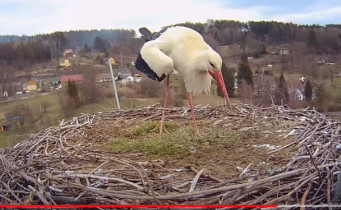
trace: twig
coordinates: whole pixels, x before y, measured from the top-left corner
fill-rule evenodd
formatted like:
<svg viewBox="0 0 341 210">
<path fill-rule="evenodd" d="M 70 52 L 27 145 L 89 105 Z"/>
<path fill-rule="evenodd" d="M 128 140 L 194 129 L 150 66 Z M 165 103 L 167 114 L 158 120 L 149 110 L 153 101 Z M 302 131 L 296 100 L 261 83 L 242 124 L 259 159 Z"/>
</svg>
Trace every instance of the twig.
<svg viewBox="0 0 341 210">
<path fill-rule="evenodd" d="M 190 192 L 194 191 L 196 185 L 201 175 L 204 171 L 206 169 L 202 168 L 196 175 L 193 180 L 191 185 L 189 191 Z"/>
<path fill-rule="evenodd" d="M 308 185 L 308 186 L 303 195 L 301 199 L 300 205 L 301 204 L 300 210 L 304 210 L 306 208 L 304 207 L 306 198 L 311 188 L 312 184 L 311 181 Z"/>
<path fill-rule="evenodd" d="M 318 168 L 315 163 L 313 158 L 307 146 L 305 144 L 304 146 L 308 153 L 310 157 L 310 159 L 318 173 L 320 185 L 322 182 L 322 177 Z"/>
</svg>

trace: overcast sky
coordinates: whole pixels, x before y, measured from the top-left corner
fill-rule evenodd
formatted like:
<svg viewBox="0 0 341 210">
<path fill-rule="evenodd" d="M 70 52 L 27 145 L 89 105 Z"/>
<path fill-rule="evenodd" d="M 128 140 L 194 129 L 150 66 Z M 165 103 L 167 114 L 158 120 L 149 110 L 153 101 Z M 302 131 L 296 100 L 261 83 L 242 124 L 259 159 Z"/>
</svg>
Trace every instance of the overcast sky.
<svg viewBox="0 0 341 210">
<path fill-rule="evenodd" d="M 243 21 L 256 20 L 272 20 L 284 22 L 291 22 L 299 24 L 341 24 L 341 0 L 0 0 L 0 35 L 33 35 L 41 33 L 49 33 L 57 31 L 63 31 L 85 29 L 137 29 L 144 26 L 156 31 L 164 26 L 188 21 L 193 22 L 206 22 L 207 19 L 226 19 Z"/>
</svg>

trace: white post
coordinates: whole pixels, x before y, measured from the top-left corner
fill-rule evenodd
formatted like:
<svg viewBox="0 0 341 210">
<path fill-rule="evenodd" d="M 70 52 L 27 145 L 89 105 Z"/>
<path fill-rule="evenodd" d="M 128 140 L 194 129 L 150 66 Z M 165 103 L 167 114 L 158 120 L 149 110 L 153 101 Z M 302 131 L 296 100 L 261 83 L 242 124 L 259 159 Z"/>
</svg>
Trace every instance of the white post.
<svg viewBox="0 0 341 210">
<path fill-rule="evenodd" d="M 108 59 L 108 63 L 110 68 L 111 76 L 114 89 L 115 96 L 117 107 L 119 110 L 121 109 L 120 106 L 118 95 L 116 87 L 115 80 L 112 67 L 111 61 L 112 60 Z"/>
</svg>

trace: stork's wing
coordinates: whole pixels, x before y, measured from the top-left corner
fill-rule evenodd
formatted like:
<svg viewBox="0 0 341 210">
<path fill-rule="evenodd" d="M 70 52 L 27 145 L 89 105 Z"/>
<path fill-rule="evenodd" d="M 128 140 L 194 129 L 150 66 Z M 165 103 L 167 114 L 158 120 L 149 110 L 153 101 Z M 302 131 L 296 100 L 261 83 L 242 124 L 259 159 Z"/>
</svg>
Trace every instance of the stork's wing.
<svg viewBox="0 0 341 210">
<path fill-rule="evenodd" d="M 160 41 L 156 40 L 152 40 L 145 43 L 141 49 L 140 54 L 135 62 L 135 67 L 142 72 L 152 79 L 160 82 L 161 81 L 165 78 L 165 76 L 169 74 L 173 71 L 174 67 L 173 60 L 161 50 L 159 45 Z"/>
</svg>

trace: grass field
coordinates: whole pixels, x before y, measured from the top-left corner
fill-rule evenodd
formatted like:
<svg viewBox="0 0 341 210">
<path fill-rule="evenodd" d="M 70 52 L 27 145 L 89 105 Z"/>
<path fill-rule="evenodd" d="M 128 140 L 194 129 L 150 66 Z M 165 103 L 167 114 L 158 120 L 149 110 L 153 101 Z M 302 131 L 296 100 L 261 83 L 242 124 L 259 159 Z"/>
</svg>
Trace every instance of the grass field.
<svg viewBox="0 0 341 210">
<path fill-rule="evenodd" d="M 24 138 L 26 133 L 35 133 L 45 128 L 57 125 L 63 119 L 67 120 L 82 113 L 88 113 L 88 114 L 118 109 L 114 98 L 104 98 L 98 103 L 93 104 L 89 104 L 82 106 L 75 110 L 72 116 L 66 117 L 63 115 L 59 101 L 58 92 L 54 92 L 44 95 L 38 95 L 33 97 L 9 102 L 0 104 L 0 119 L 4 122 L 6 117 L 6 113 L 7 113 L 17 108 L 21 105 L 28 105 L 32 109 L 34 118 L 40 114 L 40 107 L 43 102 L 48 102 L 47 112 L 43 115 L 42 123 L 39 119 L 34 125 L 26 123 L 23 128 L 14 126 L 11 131 L 4 132 L 0 132 L 0 147 L 5 147 L 17 142 Z M 120 100 L 121 108 L 132 108 L 140 106 L 145 106 L 157 103 L 159 99 L 136 99 L 121 97 Z"/>
</svg>

